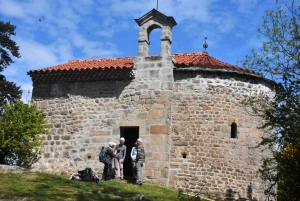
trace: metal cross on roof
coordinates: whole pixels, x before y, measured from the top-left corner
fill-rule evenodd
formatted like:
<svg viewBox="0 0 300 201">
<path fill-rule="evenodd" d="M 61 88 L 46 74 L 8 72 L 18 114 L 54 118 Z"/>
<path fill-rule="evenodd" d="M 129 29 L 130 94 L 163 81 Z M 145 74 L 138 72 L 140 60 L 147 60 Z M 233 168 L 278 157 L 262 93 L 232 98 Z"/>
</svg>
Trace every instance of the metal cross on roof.
<svg viewBox="0 0 300 201">
<path fill-rule="evenodd" d="M 157 6 L 156 10 L 158 10 L 158 0 L 157 1 Z"/>
<path fill-rule="evenodd" d="M 208 48 L 208 44 L 206 43 L 207 37 L 205 37 L 205 44 L 204 42 L 203 46 L 205 50 L 204 49 L 205 53 L 207 48 Z"/>
</svg>

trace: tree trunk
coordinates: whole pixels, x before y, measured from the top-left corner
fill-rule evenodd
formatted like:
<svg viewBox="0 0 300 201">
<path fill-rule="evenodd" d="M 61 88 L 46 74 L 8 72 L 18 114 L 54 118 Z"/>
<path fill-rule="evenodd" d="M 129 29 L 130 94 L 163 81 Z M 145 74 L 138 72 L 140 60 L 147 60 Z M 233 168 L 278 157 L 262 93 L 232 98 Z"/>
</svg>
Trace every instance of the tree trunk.
<svg viewBox="0 0 300 201">
<path fill-rule="evenodd" d="M 5 154 L 0 154 L 0 164 L 6 164 L 5 159 Z"/>
</svg>

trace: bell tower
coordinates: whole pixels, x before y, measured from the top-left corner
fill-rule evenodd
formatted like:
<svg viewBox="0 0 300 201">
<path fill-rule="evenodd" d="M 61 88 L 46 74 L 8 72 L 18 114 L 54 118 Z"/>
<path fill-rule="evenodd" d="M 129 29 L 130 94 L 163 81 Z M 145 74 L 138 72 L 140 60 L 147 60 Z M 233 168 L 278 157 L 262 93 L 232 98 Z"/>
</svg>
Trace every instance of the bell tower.
<svg viewBox="0 0 300 201">
<path fill-rule="evenodd" d="M 161 42 L 161 51 L 160 55 L 162 56 L 171 55 L 172 32 L 172 28 L 177 24 L 173 17 L 167 16 L 154 9 L 149 12 L 140 18 L 135 20 L 140 27 L 138 42 L 139 42 L 138 56 L 148 56 L 150 42 L 149 41 L 149 36 L 152 30 L 158 28 L 162 29 Z"/>
<path fill-rule="evenodd" d="M 171 55 L 172 33 L 172 27 L 176 25 L 175 20 L 171 17 L 166 16 L 158 11 L 154 9 L 149 12 L 140 18 L 135 20 L 140 27 L 138 42 L 138 55 L 135 57 L 133 69 L 135 72 L 135 76 L 132 87 L 139 94 L 139 100 L 136 106 L 138 111 L 142 111 L 141 114 L 145 114 L 147 116 L 139 115 L 139 118 L 133 123 L 140 122 L 141 127 L 140 137 L 144 139 L 148 142 L 158 142 L 158 144 L 148 143 L 147 149 L 149 154 L 147 158 L 146 166 L 144 171 L 146 177 L 151 181 L 165 185 L 169 185 L 170 151 L 170 146 L 171 142 L 170 138 L 171 134 L 171 107 L 173 92 L 174 77 L 173 72 L 175 61 Z M 160 38 L 161 42 L 161 49 L 159 55 L 151 56 L 149 54 L 149 34 L 156 28 L 162 29 L 162 34 Z"/>
<path fill-rule="evenodd" d="M 172 33 L 172 28 L 177 24 L 173 17 L 167 16 L 156 10 L 152 8 L 152 10 L 143 16 L 138 19 L 134 19 L 140 28 L 139 32 L 138 45 L 138 55 L 134 61 L 134 68 L 136 71 L 136 81 L 147 81 L 150 91 L 151 89 L 155 90 L 157 89 L 164 90 L 171 90 L 171 85 L 174 80 L 173 75 L 173 69 L 175 61 L 171 55 Z M 150 46 L 149 36 L 152 31 L 157 28 L 162 29 L 162 34 L 160 38 L 161 42 L 160 55 L 158 56 L 149 56 L 149 44 Z"/>
</svg>

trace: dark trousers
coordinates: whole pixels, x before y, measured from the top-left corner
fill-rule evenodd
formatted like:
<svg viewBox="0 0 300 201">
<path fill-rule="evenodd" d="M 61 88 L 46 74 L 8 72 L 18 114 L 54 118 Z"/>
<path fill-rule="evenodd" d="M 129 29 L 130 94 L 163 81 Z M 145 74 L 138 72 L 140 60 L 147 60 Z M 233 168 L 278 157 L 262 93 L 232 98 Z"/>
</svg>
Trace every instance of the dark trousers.
<svg viewBox="0 0 300 201">
<path fill-rule="evenodd" d="M 136 182 L 138 184 L 142 184 L 143 180 L 143 177 L 142 168 L 144 164 L 144 162 L 140 161 L 139 161 L 135 163 L 137 173 Z"/>
<path fill-rule="evenodd" d="M 112 164 L 109 164 L 105 163 L 104 166 L 104 174 L 103 172 L 104 176 L 104 180 L 111 180 L 112 178 Z"/>
</svg>

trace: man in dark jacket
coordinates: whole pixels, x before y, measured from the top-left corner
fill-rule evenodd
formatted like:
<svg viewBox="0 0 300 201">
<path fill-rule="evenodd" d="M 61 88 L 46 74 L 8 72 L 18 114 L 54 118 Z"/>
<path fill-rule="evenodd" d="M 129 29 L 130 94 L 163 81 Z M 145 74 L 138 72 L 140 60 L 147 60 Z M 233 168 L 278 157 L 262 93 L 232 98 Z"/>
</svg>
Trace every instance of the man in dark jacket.
<svg viewBox="0 0 300 201">
<path fill-rule="evenodd" d="M 137 140 L 137 152 L 135 164 L 136 165 L 137 175 L 136 183 L 140 185 L 142 185 L 143 180 L 142 167 L 144 166 L 145 160 L 145 153 L 144 148 L 142 144 L 142 139 L 140 138 L 138 139 Z"/>
<path fill-rule="evenodd" d="M 114 153 L 113 148 L 114 148 L 116 144 L 112 142 L 110 142 L 108 147 L 107 148 L 105 155 L 104 164 L 104 173 L 103 171 L 104 176 L 104 180 L 111 180 L 112 178 L 112 173 L 113 175 L 112 168 L 112 160 L 116 155 L 115 156 L 116 150 Z"/>
</svg>

